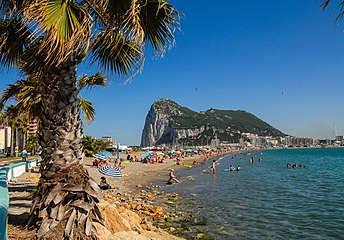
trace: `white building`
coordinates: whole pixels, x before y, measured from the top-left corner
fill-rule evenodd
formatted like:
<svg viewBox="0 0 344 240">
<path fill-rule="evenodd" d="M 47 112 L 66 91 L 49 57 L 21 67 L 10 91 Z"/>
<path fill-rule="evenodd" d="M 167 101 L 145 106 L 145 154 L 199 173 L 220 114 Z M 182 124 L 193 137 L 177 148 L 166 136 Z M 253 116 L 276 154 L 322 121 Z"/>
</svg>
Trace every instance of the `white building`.
<svg viewBox="0 0 344 240">
<path fill-rule="evenodd" d="M 11 128 L 6 126 L 0 126 L 0 151 L 3 152 L 4 152 L 10 149 L 11 145 Z"/>
</svg>

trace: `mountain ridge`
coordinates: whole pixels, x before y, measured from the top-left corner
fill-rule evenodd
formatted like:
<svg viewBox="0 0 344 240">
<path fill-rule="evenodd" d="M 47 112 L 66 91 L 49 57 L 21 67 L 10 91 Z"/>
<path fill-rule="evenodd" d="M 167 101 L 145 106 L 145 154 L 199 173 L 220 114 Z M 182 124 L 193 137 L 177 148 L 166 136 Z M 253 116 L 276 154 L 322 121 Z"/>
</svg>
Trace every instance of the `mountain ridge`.
<svg viewBox="0 0 344 240">
<path fill-rule="evenodd" d="M 237 142 L 243 133 L 247 133 L 256 134 L 260 136 L 273 136 L 271 137 L 285 136 L 285 134 L 254 115 L 243 110 L 223 110 L 211 108 L 205 111 L 197 112 L 178 104 L 174 101 L 169 99 L 157 99 L 152 105 L 147 115 L 145 124 L 141 138 L 141 146 L 154 146 L 163 144 L 170 145 L 205 145 L 211 140 L 217 138 L 220 142 L 227 143 Z"/>
</svg>

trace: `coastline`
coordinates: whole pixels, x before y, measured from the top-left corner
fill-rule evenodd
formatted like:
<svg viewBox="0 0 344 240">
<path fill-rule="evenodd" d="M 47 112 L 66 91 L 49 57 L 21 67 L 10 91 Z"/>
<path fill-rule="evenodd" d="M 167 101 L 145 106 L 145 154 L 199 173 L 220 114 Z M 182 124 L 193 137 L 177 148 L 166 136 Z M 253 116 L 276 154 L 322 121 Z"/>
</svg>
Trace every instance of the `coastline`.
<svg viewBox="0 0 344 240">
<path fill-rule="evenodd" d="M 173 227 L 171 221 L 182 221 L 189 218 L 191 213 L 176 213 L 174 210 L 180 196 L 178 194 L 159 192 L 161 186 L 153 185 L 158 182 L 168 181 L 169 169 L 174 168 L 177 174 L 187 170 L 188 168 L 182 165 L 176 165 L 176 158 L 166 160 L 166 163 L 146 164 L 139 162 L 128 163 L 123 170 L 124 177 L 120 179 L 107 178 L 111 186 L 117 186 L 119 190 L 112 189 L 103 191 L 99 190 L 100 207 L 105 215 L 110 216 L 117 212 L 116 222 L 111 216 L 106 223 L 107 228 L 113 229 L 109 232 L 108 229 L 97 226 L 97 230 L 101 233 L 101 239 L 139 239 L 143 240 L 154 239 L 184 239 L 177 236 L 186 229 Z M 9 226 L 9 239 L 35 239 L 33 231 L 27 231 L 20 226 L 16 221 L 23 218 L 30 211 L 30 199 L 27 199 L 26 206 L 19 210 L 11 210 L 11 220 Z M 27 173 L 16 179 L 14 183 L 29 186 L 33 190 L 32 186 L 38 183 L 39 177 L 39 173 Z M 99 178 L 104 175 L 98 172 L 97 168 L 92 166 L 92 158 L 85 158 L 83 164 L 96 183 L 99 183 Z M 204 162 L 205 155 L 198 155 L 196 156 L 189 156 L 182 159 L 182 163 L 191 165 L 193 161 Z M 219 154 L 213 154 L 209 157 L 208 162 L 215 158 L 232 153 L 231 151 Z M 119 227 L 114 227 L 112 222 L 115 222 Z M 29 198 L 31 193 L 27 192 L 27 197 Z M 122 154 L 121 158 L 126 157 Z M 14 207 L 13 201 L 10 202 Z"/>
</svg>

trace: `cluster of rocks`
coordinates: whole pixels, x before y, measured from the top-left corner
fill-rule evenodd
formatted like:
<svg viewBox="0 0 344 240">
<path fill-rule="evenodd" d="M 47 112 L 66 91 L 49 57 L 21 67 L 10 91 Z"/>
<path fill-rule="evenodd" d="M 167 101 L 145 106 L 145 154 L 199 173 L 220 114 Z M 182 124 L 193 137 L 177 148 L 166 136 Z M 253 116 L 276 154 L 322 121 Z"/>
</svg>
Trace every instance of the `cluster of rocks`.
<svg viewBox="0 0 344 240">
<path fill-rule="evenodd" d="M 114 190 L 102 192 L 103 200 L 112 204 L 118 208 L 133 211 L 140 217 L 139 224 L 141 228 L 147 231 L 153 231 L 157 227 L 166 231 L 176 236 L 186 237 L 191 235 L 197 239 L 206 239 L 206 234 L 202 233 L 202 225 L 206 224 L 204 220 L 200 220 L 194 215 L 192 211 L 182 208 L 186 206 L 182 204 L 181 197 L 176 193 L 166 193 L 158 191 L 159 185 L 142 189 L 135 194 L 131 193 L 131 194 L 124 193 Z"/>
</svg>

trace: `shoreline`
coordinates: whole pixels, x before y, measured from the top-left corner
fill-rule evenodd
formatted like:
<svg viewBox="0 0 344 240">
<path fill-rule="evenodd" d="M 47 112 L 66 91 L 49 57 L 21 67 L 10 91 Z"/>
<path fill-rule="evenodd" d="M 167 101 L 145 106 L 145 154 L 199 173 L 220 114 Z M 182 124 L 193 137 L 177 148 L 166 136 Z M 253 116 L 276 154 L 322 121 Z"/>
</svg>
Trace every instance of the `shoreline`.
<svg viewBox="0 0 344 240">
<path fill-rule="evenodd" d="M 144 240 L 153 239 L 184 239 L 177 236 L 185 230 L 181 227 L 177 228 L 173 227 L 172 221 L 176 222 L 185 220 L 189 218 L 191 213 L 176 213 L 175 210 L 178 203 L 179 195 L 174 193 L 165 193 L 159 189 L 162 187 L 153 185 L 159 181 L 168 180 L 169 169 L 174 168 L 177 173 L 187 171 L 187 167 L 180 165 L 176 165 L 176 158 L 166 160 L 166 163 L 144 164 L 140 162 L 136 162 L 125 164 L 125 168 L 122 173 L 126 175 L 120 179 L 107 178 L 110 184 L 119 188 L 118 192 L 116 189 L 104 190 L 99 190 L 98 195 L 103 213 L 109 217 L 106 225 L 110 226 L 111 232 L 97 225 L 102 235 L 101 239 L 122 239 L 133 240 L 140 239 Z M 34 188 L 33 186 L 39 181 L 39 173 L 26 173 L 12 181 L 12 186 L 18 185 L 22 185 L 25 190 L 24 192 L 27 199 L 26 203 L 19 209 L 9 208 L 10 218 L 8 230 L 8 239 L 35 239 L 35 232 L 23 228 L 23 218 L 27 215 L 30 210 L 31 202 L 30 197 Z M 93 158 L 85 158 L 83 164 L 96 183 L 99 184 L 99 178 L 104 175 L 98 172 L 98 168 L 91 166 Z M 182 158 L 182 163 L 191 165 L 193 161 L 203 162 L 205 157 L 202 155 Z M 213 154 L 209 157 L 208 162 L 215 158 L 232 153 L 231 151 L 219 154 Z M 11 206 L 16 206 L 15 199 L 18 192 L 12 192 Z M 111 216 L 112 214 L 118 212 L 116 222 Z M 111 208 L 111 212 L 107 211 Z M 112 226 L 116 224 L 119 226 Z"/>
</svg>

